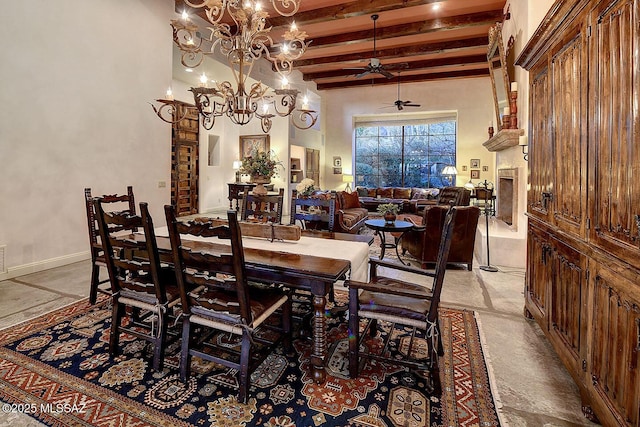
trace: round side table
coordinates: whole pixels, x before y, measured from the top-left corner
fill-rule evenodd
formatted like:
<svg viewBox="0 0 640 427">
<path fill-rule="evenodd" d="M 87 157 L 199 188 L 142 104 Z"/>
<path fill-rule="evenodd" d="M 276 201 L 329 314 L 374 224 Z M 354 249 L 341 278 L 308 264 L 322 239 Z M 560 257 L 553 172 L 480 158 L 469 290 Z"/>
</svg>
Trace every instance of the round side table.
<svg viewBox="0 0 640 427">
<path fill-rule="evenodd" d="M 365 221 L 365 225 L 376 232 L 374 233 L 379 236 L 381 242 L 380 246 L 381 250 L 379 258 L 384 258 L 386 248 L 395 249 L 396 255 L 399 261 L 404 265 L 408 265 L 401 258 L 398 251 L 399 243 L 406 232 L 415 226 L 411 222 L 397 220 L 392 223 L 388 223 L 383 219 L 373 219 Z M 385 235 L 386 231 L 391 233 L 395 232 L 400 233 L 400 237 L 394 238 L 394 243 L 387 243 Z"/>
</svg>

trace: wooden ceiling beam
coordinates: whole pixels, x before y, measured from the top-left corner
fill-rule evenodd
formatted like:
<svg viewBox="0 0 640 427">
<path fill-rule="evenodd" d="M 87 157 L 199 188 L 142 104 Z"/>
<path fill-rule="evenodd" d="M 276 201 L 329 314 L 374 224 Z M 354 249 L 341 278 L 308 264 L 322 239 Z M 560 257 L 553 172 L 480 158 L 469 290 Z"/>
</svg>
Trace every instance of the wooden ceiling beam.
<svg viewBox="0 0 640 427">
<path fill-rule="evenodd" d="M 401 83 L 416 82 L 454 78 L 485 77 L 489 76 L 489 70 L 488 69 L 482 69 L 464 70 L 439 73 L 430 73 L 418 75 L 408 75 L 402 77 Z M 371 86 L 397 84 L 397 79 L 389 79 L 382 77 L 376 77 L 374 78 L 363 78 L 359 80 L 348 81 L 327 83 L 317 85 L 317 90 L 323 90 L 338 89 L 352 87 Z"/>
<path fill-rule="evenodd" d="M 418 6 L 430 4 L 438 2 L 443 0 L 358 0 L 347 3 L 316 9 L 298 12 L 294 15 L 296 24 L 300 27 L 307 24 L 321 23 L 346 18 L 360 16 Z M 268 18 L 267 24 L 275 28 L 289 26 L 291 22 L 291 17 L 272 16 Z"/>
<path fill-rule="evenodd" d="M 478 64 L 479 65 L 487 65 L 487 60 L 486 55 L 468 55 L 466 56 L 457 56 L 455 57 L 416 61 L 410 61 L 407 63 L 402 63 L 388 64 L 384 66 L 389 72 L 395 69 L 408 70 L 423 70 L 445 66 Z M 351 76 L 360 72 L 358 71 L 344 69 L 320 72 L 303 73 L 303 81 L 312 81 L 329 78 L 347 76 Z"/>
<path fill-rule="evenodd" d="M 442 42 L 423 44 L 378 50 L 376 57 L 382 60 L 384 59 L 410 57 L 416 55 L 422 55 L 467 49 L 471 48 L 488 47 L 488 36 L 476 37 Z M 294 62 L 293 67 L 297 69 L 304 67 L 330 63 L 351 62 L 371 59 L 372 51 L 365 51 L 356 53 L 298 60 Z"/>
<path fill-rule="evenodd" d="M 477 26 L 488 25 L 494 24 L 502 18 L 502 10 L 493 10 L 484 12 L 448 17 L 426 21 L 420 21 L 398 25 L 385 27 L 378 27 L 376 30 L 376 39 L 380 40 L 413 35 L 455 30 Z M 373 28 L 365 30 L 345 33 L 329 36 L 313 38 L 311 43 L 306 51 L 312 51 L 315 49 L 329 47 L 336 45 L 354 44 L 373 40 Z"/>
</svg>

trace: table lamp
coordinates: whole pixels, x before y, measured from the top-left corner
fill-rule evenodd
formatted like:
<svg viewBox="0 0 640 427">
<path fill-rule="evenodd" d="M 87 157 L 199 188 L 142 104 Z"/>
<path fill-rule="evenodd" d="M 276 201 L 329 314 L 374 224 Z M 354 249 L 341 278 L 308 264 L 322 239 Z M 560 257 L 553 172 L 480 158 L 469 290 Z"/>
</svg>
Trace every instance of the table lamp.
<svg viewBox="0 0 640 427">
<path fill-rule="evenodd" d="M 453 175 L 457 175 L 458 173 L 456 167 L 452 165 L 448 165 L 443 168 L 442 174 L 445 175 L 449 175 L 450 183 L 451 187 L 453 184 Z"/>
<path fill-rule="evenodd" d="M 239 183 L 240 181 L 240 172 L 239 170 L 242 166 L 242 161 L 238 160 L 235 160 L 234 159 L 232 168 L 236 171 L 235 173 L 235 177 L 236 183 Z"/>
<path fill-rule="evenodd" d="M 351 188 L 351 184 L 353 181 L 353 175 L 350 175 L 344 174 L 342 178 L 342 181 L 346 183 L 347 183 L 345 190 L 346 192 L 351 193 L 352 189 Z"/>
</svg>

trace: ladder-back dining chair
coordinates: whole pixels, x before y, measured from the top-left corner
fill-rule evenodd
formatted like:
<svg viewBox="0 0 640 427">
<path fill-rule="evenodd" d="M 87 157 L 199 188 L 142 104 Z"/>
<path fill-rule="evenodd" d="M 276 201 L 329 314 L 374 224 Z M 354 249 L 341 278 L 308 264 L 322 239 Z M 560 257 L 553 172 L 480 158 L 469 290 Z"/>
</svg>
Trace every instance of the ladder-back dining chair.
<svg viewBox="0 0 640 427">
<path fill-rule="evenodd" d="M 442 391 L 439 378 L 438 357 L 444 355 L 440 332 L 439 309 L 440 297 L 445 275 L 447 258 L 453 234 L 453 229 L 457 208 L 451 206 L 445 219 L 435 271 L 431 272 L 381 260 L 370 258 L 370 281 L 366 283 L 346 280 L 345 284 L 349 289 L 349 376 L 354 379 L 358 376 L 361 357 L 383 360 L 389 363 L 402 365 L 419 370 L 428 371 L 430 378 L 430 391 L 437 395 Z M 380 321 L 392 323 L 380 353 L 365 352 L 361 342 L 368 337 L 375 337 L 377 324 Z M 397 325 L 413 329 L 408 346 L 403 354 L 397 354 L 398 350 L 391 350 L 388 344 Z M 395 272 L 392 277 L 378 275 L 378 267 L 410 273 L 434 278 L 430 289 L 415 282 L 396 278 L 399 272 Z M 414 342 L 417 328 L 423 332 L 427 347 L 427 358 L 413 358 Z M 364 330 L 360 332 L 360 319 L 368 319 Z"/>
<path fill-rule="evenodd" d="M 292 190 L 290 214 L 290 224 L 294 224 L 298 221 L 303 229 L 309 228 L 312 229 L 325 229 L 329 231 L 334 231 L 336 196 L 335 192 L 323 194 L 321 197 L 312 197 L 302 198 L 298 196 L 297 190 Z"/>
<path fill-rule="evenodd" d="M 102 205 L 102 199 L 96 198 L 94 202 L 100 235 L 103 243 L 107 268 L 113 292 L 112 299 L 112 319 L 109 343 L 109 353 L 114 358 L 119 352 L 119 334 L 126 333 L 150 342 L 153 347 L 153 370 L 162 371 L 164 357 L 164 351 L 167 341 L 167 330 L 173 307 L 180 301 L 173 268 L 161 266 L 152 219 L 149 213 L 147 203 L 140 203 L 141 216 L 131 214 L 127 212 L 105 212 Z M 114 235 L 112 230 L 123 229 L 130 229 L 135 227 L 142 228 L 144 232 L 144 239 L 133 235 Z M 122 324 L 123 316 L 130 316 L 126 326 Z M 138 313 L 146 313 L 140 319 Z"/>
<path fill-rule="evenodd" d="M 266 354 L 278 340 L 268 342 L 262 335 L 255 333 L 262 327 L 272 329 L 277 325 L 266 321 L 271 317 L 280 318 L 280 336 L 284 338 L 285 348 L 290 349 L 292 303 L 288 291 L 272 286 L 248 286 L 241 232 L 234 209 L 227 212 L 228 225 L 213 226 L 211 222 L 177 221 L 174 206 L 166 205 L 165 211 L 172 251 L 176 277 L 180 292 L 183 315 L 182 344 L 180 362 L 180 377 L 185 383 L 189 378 L 191 357 L 195 356 L 237 370 L 239 375 L 239 402 L 246 403 L 251 370 L 255 368 L 260 360 L 257 356 Z M 213 253 L 204 247 L 191 248 L 183 243 L 190 235 L 229 242 L 230 246 L 221 253 Z M 240 350 L 229 348 L 215 350 L 215 337 L 211 337 L 203 330 L 212 330 L 222 333 L 237 335 L 241 338 Z M 231 352 L 239 361 L 227 356 Z M 200 287 L 195 291 L 189 291 L 194 287 Z"/>
<path fill-rule="evenodd" d="M 111 295 L 111 289 L 105 289 L 100 287 L 100 285 L 109 282 L 109 278 L 100 279 L 100 267 L 106 268 L 106 262 L 103 249 L 102 244 L 99 240 L 99 235 L 91 188 L 84 188 L 85 200 L 85 204 L 88 226 L 92 267 L 89 299 L 91 304 L 95 304 L 98 292 Z M 135 201 L 132 186 L 127 186 L 127 194 L 123 195 L 105 195 L 101 196 L 102 204 L 110 204 L 110 210 L 126 206 L 126 210 L 134 215 L 136 214 Z"/>
<path fill-rule="evenodd" d="M 242 202 L 241 215 L 241 219 L 244 221 L 270 222 L 276 224 L 281 224 L 282 220 L 282 214 L 284 198 L 284 189 L 280 188 L 277 195 L 255 195 L 250 192 L 245 191 Z"/>
</svg>

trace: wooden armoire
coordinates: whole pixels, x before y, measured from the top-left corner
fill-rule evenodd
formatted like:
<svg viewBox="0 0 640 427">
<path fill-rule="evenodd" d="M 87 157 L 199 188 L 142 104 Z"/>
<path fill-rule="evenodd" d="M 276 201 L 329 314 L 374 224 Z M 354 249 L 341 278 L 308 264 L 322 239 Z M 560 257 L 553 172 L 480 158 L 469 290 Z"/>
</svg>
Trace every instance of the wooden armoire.
<svg viewBox="0 0 640 427">
<path fill-rule="evenodd" d="M 640 426 L 640 208 L 640 0 L 557 0 L 515 62 L 529 71 L 529 145 L 527 213 L 529 219 L 525 297 L 525 313 L 537 321 L 580 388 L 585 415 L 598 419 L 604 425 Z"/>
</svg>

